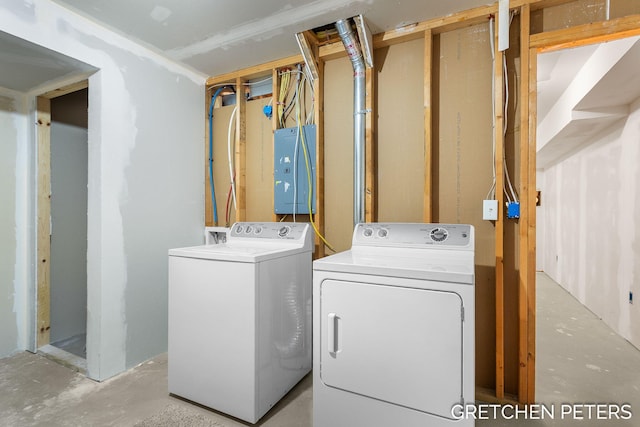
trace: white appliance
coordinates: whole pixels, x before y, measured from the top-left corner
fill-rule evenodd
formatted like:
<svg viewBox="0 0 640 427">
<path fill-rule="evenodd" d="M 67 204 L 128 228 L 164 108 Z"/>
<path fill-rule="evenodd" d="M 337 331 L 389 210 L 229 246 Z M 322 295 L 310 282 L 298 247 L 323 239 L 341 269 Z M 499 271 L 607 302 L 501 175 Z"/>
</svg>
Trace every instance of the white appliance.
<svg viewBox="0 0 640 427">
<path fill-rule="evenodd" d="M 231 227 L 225 243 L 169 250 L 168 343 L 168 381 L 170 393 L 254 424 L 297 383 L 311 370 L 311 328 L 312 258 L 313 240 L 307 223 L 236 223 Z"/>
<path fill-rule="evenodd" d="M 351 250 L 313 261 L 313 278 L 313 365 L 314 427 L 431 427 L 474 426 L 473 419 L 460 417 L 463 406 L 473 404 L 475 389 L 475 350 L 474 229 L 471 225 L 381 223 L 377 224 L 358 224 L 355 228 Z"/>
</svg>

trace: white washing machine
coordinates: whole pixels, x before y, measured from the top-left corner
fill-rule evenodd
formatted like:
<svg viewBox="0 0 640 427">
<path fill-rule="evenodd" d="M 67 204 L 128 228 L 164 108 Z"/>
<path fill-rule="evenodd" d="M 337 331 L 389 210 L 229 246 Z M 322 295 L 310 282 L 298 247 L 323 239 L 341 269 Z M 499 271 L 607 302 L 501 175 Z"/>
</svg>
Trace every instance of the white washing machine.
<svg viewBox="0 0 640 427">
<path fill-rule="evenodd" d="M 229 232 L 225 243 L 169 250 L 168 341 L 168 381 L 170 393 L 251 423 L 256 422 L 311 370 L 311 326 L 312 260 L 313 238 L 307 223 L 235 223 Z"/>
<path fill-rule="evenodd" d="M 313 371 L 314 427 L 431 427 L 474 426 L 473 419 L 460 419 L 460 409 L 474 401 L 475 385 L 475 350 L 474 229 L 471 225 L 381 223 L 356 225 L 351 250 L 313 261 L 313 308 L 314 312 L 313 341 Z"/>
</svg>

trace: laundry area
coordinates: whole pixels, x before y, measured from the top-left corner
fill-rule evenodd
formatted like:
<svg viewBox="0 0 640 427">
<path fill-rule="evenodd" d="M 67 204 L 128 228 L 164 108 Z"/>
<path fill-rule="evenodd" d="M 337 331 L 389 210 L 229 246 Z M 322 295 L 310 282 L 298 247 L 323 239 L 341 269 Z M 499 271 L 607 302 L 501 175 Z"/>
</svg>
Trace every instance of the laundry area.
<svg viewBox="0 0 640 427">
<path fill-rule="evenodd" d="M 313 426 L 317 427 L 527 425 L 636 425 L 639 405 L 636 372 L 640 372 L 639 252 L 640 76 L 640 2 L 621 0 L 465 0 L 461 2 L 360 0 L 234 3 L 229 0 L 191 4 L 87 0 L 7 0 L 0 8 L 0 385 L 0 426 L 75 425 Z"/>
</svg>

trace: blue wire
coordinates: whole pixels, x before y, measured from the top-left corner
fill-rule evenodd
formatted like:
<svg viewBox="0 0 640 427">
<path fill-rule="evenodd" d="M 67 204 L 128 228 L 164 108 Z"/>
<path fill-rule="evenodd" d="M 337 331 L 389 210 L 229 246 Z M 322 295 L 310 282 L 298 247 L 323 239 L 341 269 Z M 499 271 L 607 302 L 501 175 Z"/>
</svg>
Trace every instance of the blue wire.
<svg viewBox="0 0 640 427">
<path fill-rule="evenodd" d="M 218 225 L 218 218 L 217 205 L 215 196 L 215 192 L 213 174 L 213 111 L 215 102 L 220 92 L 228 86 L 223 86 L 218 88 L 212 97 L 210 105 L 209 114 L 209 177 L 214 219 L 214 225 Z"/>
</svg>

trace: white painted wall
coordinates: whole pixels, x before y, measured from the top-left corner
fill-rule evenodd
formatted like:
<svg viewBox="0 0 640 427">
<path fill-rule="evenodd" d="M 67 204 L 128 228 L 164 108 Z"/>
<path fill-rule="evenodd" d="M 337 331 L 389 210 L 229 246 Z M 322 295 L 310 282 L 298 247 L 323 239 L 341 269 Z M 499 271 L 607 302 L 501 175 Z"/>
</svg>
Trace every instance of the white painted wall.
<svg viewBox="0 0 640 427">
<path fill-rule="evenodd" d="M 89 80 L 88 178 L 88 247 L 87 280 L 88 284 L 87 359 L 89 376 L 102 381 L 167 349 L 167 250 L 172 247 L 202 243 L 204 176 L 202 162 L 204 134 L 203 105 L 204 78 L 48 0 L 3 0 L 0 4 L 0 30 L 84 62 L 99 69 Z M 32 277 L 34 249 L 29 243 L 34 237 L 33 225 L 31 221 L 18 225 L 15 235 L 19 236 L 15 251 L 27 253 L 16 267 L 21 273 L 21 281 L 15 286 L 31 300 L 35 282 Z M 22 205 L 33 212 L 33 195 L 34 153 L 32 149 L 25 155 L 19 156 L 13 168 L 25 190 L 30 192 Z M 0 348 L 25 348 L 24 344 L 15 343 L 14 335 L 28 334 L 31 348 L 34 342 L 33 325 L 18 325 L 18 333 L 6 337 Z M 33 305 L 27 303 L 14 314 L 16 319 L 33 319 Z M 4 282 L 0 287 L 0 300 L 12 297 Z M 33 144 L 33 129 L 23 132 L 23 137 Z M 3 191 L 11 200 L 12 188 L 3 185 Z M 3 145 L 2 153 L 12 154 L 16 150 Z M 35 89 L 30 95 L 36 94 L 50 88 Z"/>
<path fill-rule="evenodd" d="M 16 266 L 17 257 L 16 214 L 18 208 L 17 193 L 18 179 L 16 171 L 16 162 L 18 155 L 18 147 L 26 128 L 26 96 L 0 87 L 0 241 L 0 326 L 0 357 L 14 353 L 24 344 L 25 335 L 24 326 L 24 317 L 19 315 L 25 312 L 24 302 L 25 296 L 23 292 L 15 287 L 18 273 Z"/>
<path fill-rule="evenodd" d="M 636 346 L 640 348 L 640 225 L 640 99 L 631 104 L 629 116 L 601 134 L 596 141 L 566 160 L 545 170 L 542 182 L 544 214 L 537 220 L 545 227 L 543 266 L 545 272 L 564 287 L 617 332 Z M 634 304 L 629 304 L 629 291 L 634 292 Z"/>
</svg>

